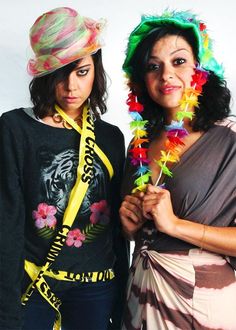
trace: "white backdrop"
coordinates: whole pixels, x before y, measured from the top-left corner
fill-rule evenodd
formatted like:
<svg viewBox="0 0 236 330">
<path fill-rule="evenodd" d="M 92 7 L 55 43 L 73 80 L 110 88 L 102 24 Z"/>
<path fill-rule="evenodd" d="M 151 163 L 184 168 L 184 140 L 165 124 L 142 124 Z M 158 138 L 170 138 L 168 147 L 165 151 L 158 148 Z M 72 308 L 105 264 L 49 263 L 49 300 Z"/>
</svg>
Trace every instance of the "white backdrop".
<svg viewBox="0 0 236 330">
<path fill-rule="evenodd" d="M 30 105 L 28 86 L 30 79 L 26 71 L 27 61 L 31 53 L 29 45 L 28 32 L 35 19 L 44 12 L 59 6 L 68 6 L 74 8 L 82 15 L 97 19 L 102 17 L 107 19 L 107 26 L 104 36 L 106 45 L 103 50 L 104 65 L 110 80 L 109 86 L 108 113 L 103 116 L 104 119 L 119 126 L 125 135 L 127 143 L 131 136 L 128 127 L 130 120 L 125 103 L 127 91 L 123 74 L 121 68 L 123 62 L 127 39 L 130 32 L 140 22 L 140 15 L 144 13 L 149 14 L 161 13 L 165 8 L 185 10 L 189 9 L 198 14 L 200 18 L 206 22 L 210 35 L 215 41 L 214 47 L 216 58 L 225 66 L 225 75 L 234 100 L 236 97 L 236 57 L 235 24 L 236 5 L 235 0 L 216 1 L 212 0 L 109 0 L 86 0 L 82 1 L 74 0 L 41 0 L 37 1 L 27 0 L 2 0 L 0 14 L 0 70 L 1 74 L 0 85 L 0 113 L 16 108 Z M 236 104 L 232 101 L 232 111 L 236 115 Z"/>
</svg>

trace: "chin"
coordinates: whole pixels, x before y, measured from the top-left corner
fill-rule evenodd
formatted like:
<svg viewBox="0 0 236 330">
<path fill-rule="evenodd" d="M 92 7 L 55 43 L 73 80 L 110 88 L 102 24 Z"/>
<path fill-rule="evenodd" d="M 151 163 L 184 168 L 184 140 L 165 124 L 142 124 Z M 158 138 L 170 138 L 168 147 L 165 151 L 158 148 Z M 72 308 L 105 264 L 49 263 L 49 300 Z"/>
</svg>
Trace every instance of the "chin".
<svg viewBox="0 0 236 330">
<path fill-rule="evenodd" d="M 179 111 L 181 110 L 179 104 L 179 102 L 176 102 L 172 103 L 166 104 L 161 104 L 161 106 L 165 109 L 169 111 Z"/>
<path fill-rule="evenodd" d="M 173 97 L 173 94 L 172 96 L 166 97 L 163 99 L 155 100 L 157 104 L 158 104 L 164 108 L 167 109 L 175 108 L 179 107 L 179 101 L 181 100 L 182 96 L 182 95 Z"/>
</svg>

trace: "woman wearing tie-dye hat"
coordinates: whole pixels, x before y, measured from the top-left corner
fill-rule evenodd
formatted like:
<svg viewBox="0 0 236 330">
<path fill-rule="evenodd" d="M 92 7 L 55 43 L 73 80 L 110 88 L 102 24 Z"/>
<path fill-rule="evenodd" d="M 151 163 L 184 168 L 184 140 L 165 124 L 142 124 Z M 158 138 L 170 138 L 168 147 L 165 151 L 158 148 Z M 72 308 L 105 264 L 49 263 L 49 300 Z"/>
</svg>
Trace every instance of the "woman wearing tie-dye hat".
<svg viewBox="0 0 236 330">
<path fill-rule="evenodd" d="M 229 119 L 230 109 L 230 92 L 223 77 L 223 70 L 214 57 L 211 40 L 206 25 L 196 15 L 189 11 L 167 11 L 160 15 L 144 15 L 138 25 L 130 34 L 123 69 L 127 75 L 130 90 L 127 103 L 132 120 L 130 126 L 134 136 L 129 147 L 128 158 L 123 190 L 125 195 L 120 212 L 124 231 L 129 238 L 136 241 L 127 294 L 127 303 L 123 329 L 173 330 L 178 329 L 236 329 L 235 305 L 236 301 L 236 282 L 235 278 L 236 258 L 236 123 Z"/>
<path fill-rule="evenodd" d="M 124 160 L 124 138 L 119 128 L 103 121 L 100 117 L 106 110 L 106 77 L 102 62 L 102 33 L 105 21 L 96 21 L 80 15 L 73 9 L 61 6 L 43 14 L 37 19 L 30 30 L 30 41 L 33 52 L 27 68 L 29 73 L 33 78 L 30 84 L 30 95 L 34 107 L 16 109 L 3 114 L 0 119 L 0 197 L 1 201 L 0 210 L 1 233 L 0 248 L 1 261 L 0 304 L 0 329 L 48 330 L 54 329 L 75 330 L 93 330 L 118 329 L 120 325 L 128 264 L 126 242 L 122 237 L 118 217 L 120 183 Z"/>
</svg>

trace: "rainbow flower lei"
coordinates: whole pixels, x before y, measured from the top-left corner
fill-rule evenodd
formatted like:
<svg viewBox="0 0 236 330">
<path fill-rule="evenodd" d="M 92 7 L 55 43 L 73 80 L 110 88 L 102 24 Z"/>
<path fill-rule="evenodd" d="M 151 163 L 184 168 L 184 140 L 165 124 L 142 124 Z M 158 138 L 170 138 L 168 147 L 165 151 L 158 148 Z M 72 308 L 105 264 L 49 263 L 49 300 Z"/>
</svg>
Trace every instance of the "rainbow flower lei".
<svg viewBox="0 0 236 330">
<path fill-rule="evenodd" d="M 195 68 L 195 72 L 192 77 L 191 88 L 186 89 L 179 103 L 180 107 L 180 111 L 176 114 L 176 120 L 172 121 L 170 125 L 165 126 L 167 133 L 166 149 L 161 151 L 161 158 L 155 162 L 161 167 L 160 174 L 155 184 L 158 185 L 162 174 L 172 177 L 172 173 L 167 165 L 179 161 L 179 153 L 180 149 L 184 144 L 182 139 L 188 134 L 183 124 L 185 118 L 192 120 L 194 114 L 189 110 L 194 107 L 199 107 L 198 98 L 202 91 L 202 87 L 207 80 L 209 71 L 213 71 L 218 77 L 223 78 L 224 68 L 218 63 L 214 57 L 212 47 L 212 41 L 209 36 L 205 23 L 199 20 L 195 14 L 188 11 L 172 11 L 167 9 L 160 15 L 142 15 L 140 23 L 134 28 L 129 37 L 126 53 L 126 57 L 122 67 L 128 78 L 128 85 L 132 87 L 132 60 L 138 46 L 152 30 L 166 24 L 175 26 L 184 29 L 191 29 L 197 40 L 199 65 Z M 143 106 L 139 103 L 136 95 L 130 92 L 128 97 L 127 104 L 129 108 L 129 112 L 133 120 L 130 125 L 134 137 L 131 144 L 132 146 L 129 151 L 131 158 L 131 163 L 137 167 L 135 183 L 136 187 L 132 191 L 144 191 L 151 175 L 151 172 L 148 165 L 149 161 L 147 157 L 148 148 L 144 147 L 143 144 L 149 141 L 147 135 L 146 127 L 148 122 L 142 118 L 141 114 L 143 110 Z"/>
<path fill-rule="evenodd" d="M 165 144 L 166 150 L 161 150 L 161 155 L 160 159 L 155 161 L 161 170 L 155 185 L 158 185 L 162 174 L 172 177 L 173 175 L 167 164 L 169 162 L 174 163 L 179 161 L 179 155 L 180 147 L 184 145 L 183 138 L 189 134 L 184 127 L 184 119 L 187 118 L 191 120 L 195 114 L 188 109 L 194 107 L 199 107 L 198 98 L 202 91 L 202 86 L 207 82 L 208 72 L 198 66 L 195 70 L 195 72 L 192 77 L 191 88 L 186 89 L 180 101 L 179 100 L 180 110 L 176 115 L 176 121 L 172 121 L 170 125 L 166 125 L 165 129 L 167 132 L 167 140 Z M 148 148 L 142 146 L 142 144 L 148 142 L 146 127 L 149 121 L 142 119 L 141 113 L 143 110 L 143 106 L 137 101 L 137 96 L 130 92 L 128 96 L 127 103 L 129 109 L 129 113 L 133 120 L 130 124 L 131 131 L 134 137 L 131 143 L 132 147 L 129 151 L 131 155 L 131 161 L 132 165 L 137 166 L 137 170 L 134 175 L 137 177 L 134 182 L 136 186 L 132 192 L 140 191 L 144 191 L 151 175 L 151 172 L 148 165 L 149 161 L 147 156 Z"/>
</svg>

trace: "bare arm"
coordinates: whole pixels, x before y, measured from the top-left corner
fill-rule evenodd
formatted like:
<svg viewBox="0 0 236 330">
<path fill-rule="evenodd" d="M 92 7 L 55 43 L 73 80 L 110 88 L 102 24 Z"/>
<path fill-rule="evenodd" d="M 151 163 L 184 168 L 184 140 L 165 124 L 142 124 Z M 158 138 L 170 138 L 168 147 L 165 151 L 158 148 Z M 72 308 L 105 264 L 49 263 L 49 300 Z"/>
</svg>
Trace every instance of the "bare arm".
<svg viewBox="0 0 236 330">
<path fill-rule="evenodd" d="M 196 223 L 190 220 L 179 219 L 174 213 L 172 207 L 170 195 L 169 191 L 148 184 L 147 193 L 143 198 L 143 213 L 145 217 L 154 220 L 156 228 L 160 231 L 169 235 L 200 247 L 213 252 L 229 256 L 236 256 L 236 228 L 232 227 L 214 227 Z"/>
</svg>

